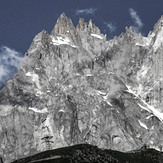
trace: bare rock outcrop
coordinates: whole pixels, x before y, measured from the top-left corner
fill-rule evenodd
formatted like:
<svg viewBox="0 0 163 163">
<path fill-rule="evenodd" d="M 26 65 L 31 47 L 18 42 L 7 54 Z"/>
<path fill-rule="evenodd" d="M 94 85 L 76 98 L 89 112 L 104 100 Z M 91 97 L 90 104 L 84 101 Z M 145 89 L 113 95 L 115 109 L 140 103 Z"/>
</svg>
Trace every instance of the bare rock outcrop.
<svg viewBox="0 0 163 163">
<path fill-rule="evenodd" d="M 157 149 L 158 147 L 163 146 L 163 137 L 162 88 L 162 46 L 161 41 L 163 28 L 158 25 L 155 26 L 155 30 L 148 37 L 144 37 L 140 34 L 134 33 L 131 28 L 126 28 L 126 33 L 122 33 L 119 37 L 109 41 L 91 21 L 87 23 L 82 19 L 79 20 L 79 24 L 75 28 L 70 18 L 68 18 L 63 13 L 58 20 L 51 34 L 44 30 L 35 36 L 32 43 L 24 57 L 23 61 L 18 71 L 15 75 L 0 91 L 0 154 L 5 158 L 5 162 L 50 149 L 82 143 L 89 143 L 98 147 L 124 151 L 130 151 L 141 147 L 146 144 Z M 158 36 L 154 40 L 154 34 Z"/>
</svg>

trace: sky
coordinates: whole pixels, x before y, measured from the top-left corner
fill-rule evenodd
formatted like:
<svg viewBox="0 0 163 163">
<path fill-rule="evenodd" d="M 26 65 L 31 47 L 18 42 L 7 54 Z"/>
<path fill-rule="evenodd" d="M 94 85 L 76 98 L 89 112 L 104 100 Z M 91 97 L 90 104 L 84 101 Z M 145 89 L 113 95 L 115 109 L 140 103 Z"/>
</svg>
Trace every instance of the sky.
<svg viewBox="0 0 163 163">
<path fill-rule="evenodd" d="M 134 31 L 140 33 L 145 36 L 152 30 L 154 25 L 163 14 L 163 0 L 0 0 L 0 83 L 5 82 L 8 78 L 14 74 L 24 54 L 28 49 L 35 35 L 44 29 L 50 33 L 52 30 L 59 16 L 64 12 L 67 16 L 71 18 L 75 26 L 77 24 L 80 17 L 88 21 L 92 19 L 94 23 L 98 26 L 103 34 L 107 34 L 110 41 L 114 36 L 118 36 L 125 31 L 125 26 L 132 26 Z"/>
</svg>

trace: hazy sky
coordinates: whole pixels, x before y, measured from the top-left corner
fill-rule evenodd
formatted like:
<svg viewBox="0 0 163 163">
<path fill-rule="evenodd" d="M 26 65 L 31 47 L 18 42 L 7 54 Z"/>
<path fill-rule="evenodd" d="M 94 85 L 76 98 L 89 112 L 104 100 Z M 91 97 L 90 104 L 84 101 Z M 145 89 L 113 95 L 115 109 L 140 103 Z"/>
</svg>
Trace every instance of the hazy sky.
<svg viewBox="0 0 163 163">
<path fill-rule="evenodd" d="M 58 17 L 59 17 L 62 12 L 65 12 L 67 16 L 71 18 L 76 26 L 79 17 L 85 18 L 86 22 L 91 18 L 95 24 L 100 28 L 102 33 L 106 33 L 108 35 L 108 39 L 112 39 L 115 35 L 116 36 L 125 31 L 125 26 L 132 26 L 136 32 L 140 32 L 144 35 L 147 35 L 149 31 L 153 29 L 154 24 L 156 23 L 163 13 L 163 0 L 0 0 L 0 83 L 5 73 L 9 73 L 11 68 L 8 68 L 8 65 L 15 67 L 14 60 L 20 59 L 19 57 L 24 55 L 31 43 L 35 35 L 44 29 L 50 33 L 54 26 Z"/>
</svg>

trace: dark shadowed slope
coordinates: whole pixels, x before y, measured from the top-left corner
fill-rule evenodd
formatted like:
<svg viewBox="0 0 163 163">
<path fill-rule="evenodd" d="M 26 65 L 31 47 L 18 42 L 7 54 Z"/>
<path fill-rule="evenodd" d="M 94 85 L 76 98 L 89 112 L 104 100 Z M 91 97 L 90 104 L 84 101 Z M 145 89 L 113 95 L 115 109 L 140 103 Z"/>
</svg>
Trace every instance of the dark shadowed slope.
<svg viewBox="0 0 163 163">
<path fill-rule="evenodd" d="M 104 163 L 162 163 L 163 159 L 163 153 L 155 150 L 153 149 L 143 149 L 126 153 L 110 150 L 103 149 L 99 149 L 97 146 L 93 146 L 88 144 L 81 144 L 72 146 L 69 147 L 61 148 L 44 152 L 37 154 L 33 156 L 27 157 L 26 158 L 15 161 L 12 163 L 76 163 Z"/>
</svg>

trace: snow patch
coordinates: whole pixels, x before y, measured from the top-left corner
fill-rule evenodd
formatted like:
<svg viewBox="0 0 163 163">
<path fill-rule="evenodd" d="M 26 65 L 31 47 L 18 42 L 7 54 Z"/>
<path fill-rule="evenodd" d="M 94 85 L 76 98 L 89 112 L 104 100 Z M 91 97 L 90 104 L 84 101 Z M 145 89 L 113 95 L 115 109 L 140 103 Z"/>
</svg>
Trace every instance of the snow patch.
<svg viewBox="0 0 163 163">
<path fill-rule="evenodd" d="M 154 130 L 154 126 L 153 127 L 152 125 L 151 130 Z"/>
<path fill-rule="evenodd" d="M 154 108 L 154 107 L 149 105 L 149 104 L 147 104 L 144 100 L 141 101 L 144 103 L 145 106 L 142 106 L 142 105 L 138 104 L 142 109 L 147 110 L 150 113 L 154 114 L 149 117 L 147 117 L 146 119 L 149 119 L 152 116 L 154 115 L 154 116 L 156 116 L 160 121 L 163 122 L 163 113 L 160 112 Z M 145 107 L 146 106 L 146 107 Z"/>
<path fill-rule="evenodd" d="M 51 77 L 48 79 L 50 81 L 51 80 L 56 78 Z"/>
<path fill-rule="evenodd" d="M 105 94 L 107 93 L 103 92 L 97 90 L 97 93 L 101 95 L 107 95 Z"/>
<path fill-rule="evenodd" d="M 134 44 L 137 46 L 144 46 L 146 45 L 139 43 Z"/>
<path fill-rule="evenodd" d="M 112 72 L 107 73 L 110 75 L 111 74 L 115 74 Z"/>
<path fill-rule="evenodd" d="M 148 119 L 149 119 L 155 115 L 151 115 L 147 117 L 145 118 Z"/>
<path fill-rule="evenodd" d="M 93 74 L 86 74 L 86 76 L 93 76 Z"/>
<path fill-rule="evenodd" d="M 142 127 L 146 129 L 148 129 L 148 127 L 143 123 L 139 120 L 138 121 L 141 127 Z"/>
<path fill-rule="evenodd" d="M 162 151 L 159 147 L 152 144 L 148 147 L 151 148 L 152 148 L 158 151 Z"/>
<path fill-rule="evenodd" d="M 97 90 L 97 93 L 102 96 L 103 100 L 106 102 L 107 102 L 108 105 L 113 106 L 108 100 L 108 97 L 109 93 L 102 92 Z"/>
<path fill-rule="evenodd" d="M 32 78 L 32 81 L 36 83 L 37 87 L 40 88 L 39 80 L 39 76 L 36 74 L 32 72 L 27 72 L 25 75 Z"/>
<path fill-rule="evenodd" d="M 65 110 L 61 109 L 57 112 L 65 112 Z"/>
<path fill-rule="evenodd" d="M 67 37 L 55 36 L 57 37 L 52 37 L 52 43 L 55 45 L 63 45 L 61 44 L 65 45 L 69 45 L 75 48 L 76 48 L 76 46 L 72 44 L 71 43 L 71 42 L 68 37 Z"/>
<path fill-rule="evenodd" d="M 163 113 L 162 113 L 157 110 L 152 106 L 151 106 L 148 104 L 143 100 L 142 101 L 146 106 L 149 110 L 151 110 L 152 113 L 162 122 L 163 122 Z"/>
<path fill-rule="evenodd" d="M 141 105 L 141 104 L 137 104 L 140 105 L 138 106 L 145 110 L 149 112 L 150 114 L 151 112 L 148 108 Z"/>
<path fill-rule="evenodd" d="M 108 99 L 108 94 L 105 96 L 103 96 L 103 99 L 106 100 Z"/>
<path fill-rule="evenodd" d="M 117 110 L 116 109 L 117 113 L 121 113 Z"/>
<path fill-rule="evenodd" d="M 41 110 L 40 110 L 37 108 L 35 108 L 29 107 L 29 109 L 37 113 L 47 113 L 48 112 L 47 108 L 45 108 Z"/>
<path fill-rule="evenodd" d="M 142 42 L 138 42 L 134 45 L 139 46 L 143 46 L 141 47 L 149 46 L 151 41 L 151 39 L 147 37 L 143 37 L 141 41 Z"/>
<path fill-rule="evenodd" d="M 140 83 L 139 86 L 137 89 L 136 91 L 135 89 L 135 92 L 131 90 L 131 87 L 127 85 L 126 84 L 127 90 L 124 90 L 127 92 L 134 95 L 136 97 L 134 98 L 139 98 L 139 95 L 141 95 L 143 88 L 143 87 Z"/>
<path fill-rule="evenodd" d="M 135 136 L 138 138 L 140 138 L 141 134 L 140 133 Z"/>
<path fill-rule="evenodd" d="M 100 35 L 94 34 L 92 34 L 90 35 L 99 39 L 103 39 L 104 38 Z"/>
<path fill-rule="evenodd" d="M 113 106 L 109 101 L 106 101 L 108 105 Z M 118 112 L 118 111 L 117 110 L 117 112 Z"/>
<path fill-rule="evenodd" d="M 133 94 L 136 98 L 137 97 L 139 96 L 133 92 L 130 88 L 130 86 L 126 85 L 127 89 L 126 92 Z"/>
<path fill-rule="evenodd" d="M 24 75 L 28 76 L 32 76 L 31 72 L 28 72 Z"/>
<path fill-rule="evenodd" d="M 138 95 L 133 92 L 130 88 L 130 87 L 126 85 L 126 87 L 129 89 L 127 90 L 126 91 L 134 95 L 136 96 L 134 97 L 137 97 L 142 101 L 143 105 L 139 104 L 138 105 L 143 109 L 149 112 L 150 113 L 151 113 L 155 116 L 162 122 L 163 122 L 163 113 L 160 112 L 152 106 L 151 106 L 145 102 L 145 101 L 138 97 Z"/>
</svg>

